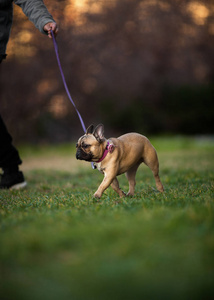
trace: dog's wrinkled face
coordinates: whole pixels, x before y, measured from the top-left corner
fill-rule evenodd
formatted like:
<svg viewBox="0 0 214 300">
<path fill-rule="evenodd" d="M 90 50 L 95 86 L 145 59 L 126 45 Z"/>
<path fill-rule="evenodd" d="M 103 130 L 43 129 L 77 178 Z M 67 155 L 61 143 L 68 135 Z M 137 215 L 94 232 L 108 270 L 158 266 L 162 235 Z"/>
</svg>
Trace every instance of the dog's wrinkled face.
<svg viewBox="0 0 214 300">
<path fill-rule="evenodd" d="M 92 125 L 87 129 L 86 134 L 79 138 L 79 139 L 76 145 L 76 158 L 80 160 L 86 160 L 84 161 L 94 162 L 98 161 L 101 156 L 102 158 L 103 148 L 103 143 L 105 142 L 104 133 L 104 129 L 102 124 L 99 124 L 94 131 L 94 126 Z"/>
</svg>

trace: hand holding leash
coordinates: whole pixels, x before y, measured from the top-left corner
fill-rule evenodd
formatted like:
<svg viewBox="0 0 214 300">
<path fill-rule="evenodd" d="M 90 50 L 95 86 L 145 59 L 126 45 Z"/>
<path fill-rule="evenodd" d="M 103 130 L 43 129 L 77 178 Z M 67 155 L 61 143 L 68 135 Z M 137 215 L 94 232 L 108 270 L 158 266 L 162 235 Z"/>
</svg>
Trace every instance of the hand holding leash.
<svg viewBox="0 0 214 300">
<path fill-rule="evenodd" d="M 44 28 L 43 28 L 45 32 L 47 32 L 49 38 L 52 38 L 52 31 L 54 35 L 55 36 L 55 38 L 58 33 L 58 28 L 56 23 L 54 22 L 50 22 L 52 23 L 48 22 L 50 23 L 45 24 Z"/>
</svg>

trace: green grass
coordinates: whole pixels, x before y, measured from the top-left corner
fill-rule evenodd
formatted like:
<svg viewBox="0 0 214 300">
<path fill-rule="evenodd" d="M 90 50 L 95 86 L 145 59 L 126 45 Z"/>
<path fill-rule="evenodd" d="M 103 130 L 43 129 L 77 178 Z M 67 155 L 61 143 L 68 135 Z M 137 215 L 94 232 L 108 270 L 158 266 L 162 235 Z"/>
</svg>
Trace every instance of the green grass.
<svg viewBox="0 0 214 300">
<path fill-rule="evenodd" d="M 0 191 L 0 277 L 0 298 L 5 300 L 10 299 L 62 299 L 88 300 L 149 299 L 212 299 L 214 291 L 214 143 L 212 139 L 197 139 L 180 137 L 174 138 L 163 137 L 151 139 L 158 152 L 160 164 L 160 176 L 166 190 L 164 194 L 157 193 L 151 171 L 145 166 L 140 167 L 137 176 L 136 196 L 129 198 L 119 199 L 114 191 L 109 188 L 98 203 L 92 197 L 103 176 L 97 171 L 92 170 L 89 163 L 76 161 L 74 156 L 75 150 L 73 145 L 35 147 L 25 146 L 21 148 L 22 157 L 24 161 L 23 168 L 29 187 L 22 191 Z M 128 190 L 127 179 L 123 175 L 118 178 L 124 191 Z M 35 165 L 30 164 L 34 159 Z M 50 163 L 45 165 L 45 161 Z"/>
</svg>

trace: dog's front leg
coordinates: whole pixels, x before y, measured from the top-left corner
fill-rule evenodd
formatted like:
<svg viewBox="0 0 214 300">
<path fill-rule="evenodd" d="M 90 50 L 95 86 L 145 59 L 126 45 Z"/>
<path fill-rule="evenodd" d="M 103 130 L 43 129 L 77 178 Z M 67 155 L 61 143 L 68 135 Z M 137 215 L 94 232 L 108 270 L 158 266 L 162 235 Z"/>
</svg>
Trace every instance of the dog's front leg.
<svg viewBox="0 0 214 300">
<path fill-rule="evenodd" d="M 103 170 L 104 176 L 104 178 L 102 182 L 95 193 L 94 192 L 94 197 L 97 198 L 101 198 L 101 197 L 103 193 L 113 182 L 116 178 L 117 172 L 117 167 L 106 170 Z"/>
<path fill-rule="evenodd" d="M 101 198 L 102 195 L 105 190 L 109 187 L 112 182 L 114 178 L 115 177 L 109 176 L 105 173 L 104 174 L 104 178 L 102 182 L 95 193 L 94 192 L 94 197 L 97 198 Z"/>
</svg>

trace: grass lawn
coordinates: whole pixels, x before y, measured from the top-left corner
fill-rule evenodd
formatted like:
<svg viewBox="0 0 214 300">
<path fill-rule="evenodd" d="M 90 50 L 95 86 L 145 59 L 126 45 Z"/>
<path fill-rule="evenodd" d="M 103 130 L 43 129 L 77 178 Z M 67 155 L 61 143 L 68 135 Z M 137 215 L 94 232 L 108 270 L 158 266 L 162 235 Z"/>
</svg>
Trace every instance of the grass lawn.
<svg viewBox="0 0 214 300">
<path fill-rule="evenodd" d="M 177 137 L 171 138 L 156 138 L 150 139 L 158 152 L 160 164 L 160 176 L 165 189 L 164 194 L 156 193 L 155 184 L 151 171 L 143 164 L 139 169 L 137 175 L 136 195 L 131 198 L 126 197 L 121 200 L 111 188 L 106 191 L 98 203 L 92 197 L 103 176 L 96 170 L 91 169 L 90 163 L 76 161 L 74 145 L 50 146 L 36 147 L 24 146 L 20 148 L 23 161 L 22 169 L 28 182 L 28 188 L 22 191 L 0 191 L 0 300 L 73 299 L 77 300 L 174 299 L 213 299 L 214 291 L 214 140 Z M 128 192 L 128 185 L 125 176 L 121 175 L 119 179 L 122 189 Z"/>
</svg>

